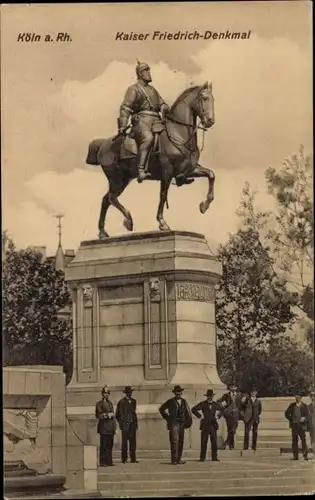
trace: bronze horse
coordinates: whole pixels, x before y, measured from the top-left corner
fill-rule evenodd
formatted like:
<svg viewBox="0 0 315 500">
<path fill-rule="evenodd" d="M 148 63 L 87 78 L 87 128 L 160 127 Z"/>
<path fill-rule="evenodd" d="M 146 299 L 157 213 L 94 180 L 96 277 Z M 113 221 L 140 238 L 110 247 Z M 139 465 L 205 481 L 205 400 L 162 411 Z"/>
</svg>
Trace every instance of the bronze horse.
<svg viewBox="0 0 315 500">
<path fill-rule="evenodd" d="M 176 100 L 165 118 L 163 131 L 159 134 L 158 149 L 151 152 L 148 164 L 148 169 L 151 175 L 150 180 L 160 181 L 160 198 L 157 215 L 160 230 L 170 230 L 163 216 L 165 203 L 168 207 L 167 199 L 168 191 L 173 178 L 179 186 L 190 183 L 199 177 L 206 177 L 209 183 L 208 192 L 205 200 L 200 203 L 199 207 L 202 214 L 206 212 L 214 198 L 214 185 L 215 177 L 213 171 L 198 164 L 200 153 L 197 143 L 197 130 L 202 128 L 203 132 L 214 124 L 214 99 L 212 93 L 212 85 L 207 82 L 203 85 L 192 87 L 185 90 Z M 98 226 L 100 239 L 108 237 L 105 227 L 105 220 L 107 211 L 110 205 L 116 207 L 124 216 L 124 226 L 128 231 L 133 231 L 133 220 L 130 212 L 117 200 L 132 179 L 137 178 L 137 157 L 135 153 L 125 157 L 121 154 L 124 137 L 120 135 L 109 139 L 96 139 L 90 143 L 86 163 L 96 165 L 100 164 L 109 182 L 109 190 L 103 198 L 101 208 Z M 197 125 L 197 117 L 199 117 L 202 127 Z"/>
</svg>

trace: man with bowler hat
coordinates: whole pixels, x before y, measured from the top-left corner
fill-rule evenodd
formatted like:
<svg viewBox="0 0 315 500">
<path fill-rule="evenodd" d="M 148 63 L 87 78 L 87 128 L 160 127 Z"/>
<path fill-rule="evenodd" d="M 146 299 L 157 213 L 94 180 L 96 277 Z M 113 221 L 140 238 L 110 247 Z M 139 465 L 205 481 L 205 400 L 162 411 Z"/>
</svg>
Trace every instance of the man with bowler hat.
<svg viewBox="0 0 315 500">
<path fill-rule="evenodd" d="M 166 420 L 169 433 L 169 437 L 171 450 L 171 462 L 173 465 L 186 463 L 181 460 L 183 449 L 185 428 L 186 429 L 190 428 L 192 424 L 192 415 L 188 403 L 182 396 L 184 389 L 177 385 L 173 388 L 174 397 L 163 403 L 159 409 L 161 416 Z"/>
<path fill-rule="evenodd" d="M 212 389 L 208 389 L 205 395 L 207 399 L 199 403 L 192 408 L 192 413 L 199 419 L 201 419 L 200 425 L 201 435 L 201 440 L 200 461 L 204 462 L 206 457 L 207 447 L 209 437 L 210 435 L 212 461 L 219 461 L 217 454 L 218 450 L 217 445 L 217 431 L 219 427 L 217 419 L 220 417 L 222 410 L 222 406 L 213 400 L 215 393 Z"/>
<path fill-rule="evenodd" d="M 102 395 L 102 399 L 96 403 L 95 412 L 95 416 L 98 420 L 97 432 L 100 434 L 100 450 L 99 461 L 101 467 L 112 466 L 114 465 L 112 455 L 114 436 L 116 432 L 116 422 L 114 412 L 114 408 L 112 402 L 109 400 L 110 392 L 106 385 L 104 386 L 101 393 Z"/>
<path fill-rule="evenodd" d="M 121 457 L 122 463 L 126 463 L 128 458 L 128 444 L 129 442 L 130 463 L 139 463 L 136 459 L 136 434 L 138 427 L 138 422 L 136 410 L 137 404 L 136 400 L 132 396 L 133 390 L 131 386 L 126 386 L 123 392 L 125 395 L 118 403 L 116 411 L 116 418 L 120 426 L 122 439 L 121 448 Z"/>
<path fill-rule="evenodd" d="M 239 415 L 239 411 L 240 397 L 237 392 L 237 386 L 232 383 L 228 388 L 228 392 L 223 395 L 217 402 L 223 407 L 223 415 L 225 419 L 227 428 L 227 437 L 223 445 L 224 450 L 228 444 L 230 450 L 235 448 L 235 435 L 238 427 Z"/>
<path fill-rule="evenodd" d="M 306 404 L 302 402 L 302 398 L 301 394 L 296 394 L 295 398 L 295 402 L 290 404 L 285 412 L 285 418 L 289 421 L 292 435 L 292 442 L 293 460 L 299 460 L 299 450 L 298 441 L 300 437 L 302 447 L 302 452 L 305 460 L 308 460 L 308 450 L 306 440 L 306 431 L 308 427 L 310 417 L 308 408 Z"/>
<path fill-rule="evenodd" d="M 262 406 L 261 402 L 257 397 L 257 389 L 254 386 L 248 394 L 248 395 L 243 397 L 241 401 L 241 406 L 243 413 L 244 427 L 245 425 L 244 434 L 244 438 L 243 449 L 247 450 L 249 446 L 249 440 L 250 432 L 252 429 L 252 450 L 256 451 L 258 435 L 258 428 L 260 421 L 260 417 L 262 410 Z"/>
</svg>

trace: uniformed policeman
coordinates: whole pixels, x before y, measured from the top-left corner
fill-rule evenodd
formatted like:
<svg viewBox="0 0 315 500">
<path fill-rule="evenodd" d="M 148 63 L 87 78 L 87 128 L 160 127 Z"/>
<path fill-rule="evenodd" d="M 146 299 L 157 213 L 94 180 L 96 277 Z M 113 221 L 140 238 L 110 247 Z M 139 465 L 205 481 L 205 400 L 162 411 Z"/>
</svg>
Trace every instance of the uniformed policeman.
<svg viewBox="0 0 315 500">
<path fill-rule="evenodd" d="M 133 135 L 137 144 L 139 157 L 138 168 L 138 182 L 141 183 L 150 175 L 147 170 L 147 165 L 148 157 L 154 141 L 154 133 L 160 133 L 163 129 L 163 117 L 169 111 L 169 107 L 164 101 L 158 92 L 150 83 L 152 81 L 149 64 L 137 61 L 136 72 L 138 82 L 128 87 L 123 101 L 120 108 L 120 112 L 118 120 L 119 133 L 124 133 L 130 117 L 133 127 Z"/>
</svg>

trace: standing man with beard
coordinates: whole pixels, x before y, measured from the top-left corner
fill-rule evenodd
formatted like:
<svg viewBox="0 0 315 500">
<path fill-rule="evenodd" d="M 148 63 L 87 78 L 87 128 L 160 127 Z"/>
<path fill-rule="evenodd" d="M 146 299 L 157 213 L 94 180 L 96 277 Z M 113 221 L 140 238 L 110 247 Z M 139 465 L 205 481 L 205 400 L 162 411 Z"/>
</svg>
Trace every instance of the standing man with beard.
<svg viewBox="0 0 315 500">
<path fill-rule="evenodd" d="M 112 455 L 114 436 L 116 432 L 116 422 L 114 412 L 114 408 L 112 402 L 109 400 L 110 392 L 106 385 L 104 386 L 101 393 L 102 395 L 102 399 L 96 403 L 95 412 L 95 416 L 98 420 L 97 432 L 100 434 L 100 450 L 99 461 L 101 467 L 112 466 L 114 465 Z"/>
<path fill-rule="evenodd" d="M 137 404 L 136 400 L 132 396 L 133 390 L 131 386 L 126 386 L 124 391 L 125 395 L 118 403 L 116 411 L 116 418 L 120 426 L 122 438 L 121 449 L 121 457 L 122 463 L 126 463 L 128 458 L 128 442 L 129 444 L 130 459 L 131 463 L 137 463 L 136 456 L 136 435 L 138 427 L 138 420 L 136 410 Z"/>
<path fill-rule="evenodd" d="M 160 414 L 167 422 L 167 427 L 169 432 L 169 436 L 171 451 L 171 462 L 173 465 L 186 463 L 181 460 L 183 449 L 185 428 L 186 429 L 190 428 L 192 424 L 192 417 L 190 409 L 186 400 L 182 396 L 184 389 L 177 385 L 173 388 L 174 397 L 166 401 L 159 409 Z"/>
<path fill-rule="evenodd" d="M 214 391 L 210 388 L 205 395 L 207 399 L 199 403 L 192 408 L 192 413 L 199 419 L 201 419 L 200 425 L 201 435 L 201 442 L 200 461 L 204 463 L 206 456 L 207 446 L 210 435 L 211 447 L 212 461 L 219 461 L 217 454 L 218 449 L 217 444 L 217 431 L 219 427 L 217 420 L 222 411 L 222 406 L 213 400 Z"/>
<path fill-rule="evenodd" d="M 235 445 L 235 435 L 238 427 L 239 417 L 240 396 L 237 392 L 237 387 L 235 384 L 231 384 L 228 388 L 229 392 L 225 393 L 217 402 L 223 407 L 223 415 L 225 419 L 227 428 L 227 437 L 223 445 L 224 450 L 228 444 L 230 450 L 234 449 Z"/>
</svg>

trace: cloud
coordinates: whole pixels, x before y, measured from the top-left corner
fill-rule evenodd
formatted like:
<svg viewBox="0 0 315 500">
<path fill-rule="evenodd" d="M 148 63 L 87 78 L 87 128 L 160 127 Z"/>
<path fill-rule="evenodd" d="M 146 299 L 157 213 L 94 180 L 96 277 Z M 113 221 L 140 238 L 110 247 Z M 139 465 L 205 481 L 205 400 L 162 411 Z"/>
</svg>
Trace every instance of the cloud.
<svg viewBox="0 0 315 500">
<path fill-rule="evenodd" d="M 173 69 L 164 60 L 152 66 L 154 84 L 170 104 L 191 82 L 202 83 L 207 79 L 212 81 L 215 100 L 216 124 L 207 134 L 201 163 L 214 170 L 216 175 L 215 200 L 206 216 L 199 214 L 198 207 L 206 192 L 206 181 L 198 180 L 192 185 L 180 189 L 170 188 L 170 211 L 165 213 L 172 228 L 196 230 L 207 234 L 211 240 L 223 241 L 228 231 L 234 231 L 237 220 L 235 213 L 245 180 L 253 182 L 258 189 L 264 189 L 263 170 L 271 165 L 277 166 L 284 157 L 297 150 L 301 142 L 311 148 L 311 66 L 308 54 L 288 39 L 264 40 L 252 35 L 251 40 L 235 41 L 215 41 L 192 57 L 199 70 L 193 76 Z M 106 67 L 101 75 L 87 82 L 69 81 L 59 87 L 52 82 L 34 90 L 30 97 L 30 77 L 12 88 L 9 101 L 16 103 L 4 117 L 5 136 L 3 141 L 4 171 L 4 201 L 6 209 L 5 224 L 10 229 L 17 241 L 38 242 L 38 236 L 54 249 L 52 236 L 54 222 L 51 218 L 52 210 L 65 213 L 65 237 L 69 238 L 69 246 L 77 246 L 80 240 L 96 236 L 100 200 L 107 187 L 106 181 L 99 169 L 85 166 L 88 144 L 94 137 L 107 137 L 115 134 L 117 113 L 127 85 L 135 81 L 134 65 L 114 61 Z M 159 187 L 158 183 L 148 183 L 145 189 L 133 182 L 121 197 L 121 201 L 133 212 L 136 231 L 151 230 L 156 227 L 156 213 Z M 112 235 L 121 231 L 122 216 L 111 208 L 109 213 L 108 228 Z M 270 201 L 262 195 L 262 201 L 268 209 Z"/>
</svg>

